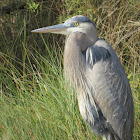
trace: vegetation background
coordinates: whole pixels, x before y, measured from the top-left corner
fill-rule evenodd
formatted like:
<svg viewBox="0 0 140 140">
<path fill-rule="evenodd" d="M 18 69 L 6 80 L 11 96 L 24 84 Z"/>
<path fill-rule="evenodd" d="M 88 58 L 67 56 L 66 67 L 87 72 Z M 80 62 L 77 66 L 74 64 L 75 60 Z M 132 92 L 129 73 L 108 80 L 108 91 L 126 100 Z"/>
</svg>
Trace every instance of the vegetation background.
<svg viewBox="0 0 140 140">
<path fill-rule="evenodd" d="M 70 17 L 77 15 L 84 15 L 89 17 L 96 24 L 100 38 L 104 38 L 115 50 L 118 55 L 123 66 L 130 81 L 135 107 L 135 117 L 134 140 L 140 140 L 140 4 L 139 0 L 71 0 L 73 1 L 65 0 L 0 0 L 0 4 L 1 8 L 0 13 L 0 140 L 17 140 L 22 139 L 41 140 L 45 139 L 49 140 L 64 139 L 74 140 L 78 139 L 83 140 L 92 140 L 90 139 L 100 140 L 101 138 L 94 135 L 80 115 L 77 103 L 76 94 L 73 89 L 71 89 L 63 79 L 63 53 L 65 36 L 47 34 L 37 34 L 31 33 L 31 30 L 41 27 L 47 26 L 63 22 Z"/>
</svg>

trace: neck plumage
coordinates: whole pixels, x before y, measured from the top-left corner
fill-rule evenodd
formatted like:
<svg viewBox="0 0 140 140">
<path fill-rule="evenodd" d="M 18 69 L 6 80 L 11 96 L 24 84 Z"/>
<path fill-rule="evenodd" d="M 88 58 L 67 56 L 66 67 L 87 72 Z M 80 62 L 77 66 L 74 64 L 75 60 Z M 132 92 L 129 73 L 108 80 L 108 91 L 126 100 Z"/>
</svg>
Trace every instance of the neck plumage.
<svg viewBox="0 0 140 140">
<path fill-rule="evenodd" d="M 83 83 L 84 78 L 85 80 L 86 65 L 86 61 L 82 53 L 82 51 L 86 51 L 86 50 L 89 46 L 93 45 L 91 41 L 90 43 L 89 39 L 88 41 L 85 34 L 77 32 L 70 34 L 69 37 L 67 39 L 65 47 L 64 58 L 64 67 L 65 75 L 65 79 L 71 81 L 69 82 L 75 86 L 75 87 L 79 87 L 80 84 L 81 86 L 81 82 Z"/>
</svg>

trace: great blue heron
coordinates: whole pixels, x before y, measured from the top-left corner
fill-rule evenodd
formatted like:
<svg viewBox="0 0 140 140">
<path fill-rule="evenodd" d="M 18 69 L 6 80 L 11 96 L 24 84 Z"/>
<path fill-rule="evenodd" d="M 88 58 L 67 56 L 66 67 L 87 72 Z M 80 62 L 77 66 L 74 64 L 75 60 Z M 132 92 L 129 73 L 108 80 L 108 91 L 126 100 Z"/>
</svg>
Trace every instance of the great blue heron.
<svg viewBox="0 0 140 140">
<path fill-rule="evenodd" d="M 67 36 L 65 44 L 64 59 L 64 64 L 65 78 L 69 80 L 74 86 L 76 90 L 77 94 L 79 109 L 81 114 L 83 118 L 89 125 L 95 134 L 103 136 L 103 139 L 108 140 L 132 140 L 133 135 L 134 119 L 134 112 L 133 101 L 130 86 L 127 77 L 121 64 L 114 50 L 105 40 L 98 38 L 97 30 L 95 26 L 90 19 L 82 15 L 78 15 L 68 19 L 64 23 L 47 27 L 37 29 L 32 31 L 36 33 L 49 33 L 62 34 Z"/>
</svg>

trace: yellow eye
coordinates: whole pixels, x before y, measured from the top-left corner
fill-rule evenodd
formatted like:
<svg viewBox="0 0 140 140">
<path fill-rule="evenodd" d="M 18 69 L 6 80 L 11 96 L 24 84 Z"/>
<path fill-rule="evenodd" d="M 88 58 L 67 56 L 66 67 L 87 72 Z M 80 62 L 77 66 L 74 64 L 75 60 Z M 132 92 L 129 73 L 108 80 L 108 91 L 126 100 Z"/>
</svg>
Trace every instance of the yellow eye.
<svg viewBox="0 0 140 140">
<path fill-rule="evenodd" d="M 77 22 L 76 21 L 75 26 L 78 26 L 80 24 Z"/>
</svg>

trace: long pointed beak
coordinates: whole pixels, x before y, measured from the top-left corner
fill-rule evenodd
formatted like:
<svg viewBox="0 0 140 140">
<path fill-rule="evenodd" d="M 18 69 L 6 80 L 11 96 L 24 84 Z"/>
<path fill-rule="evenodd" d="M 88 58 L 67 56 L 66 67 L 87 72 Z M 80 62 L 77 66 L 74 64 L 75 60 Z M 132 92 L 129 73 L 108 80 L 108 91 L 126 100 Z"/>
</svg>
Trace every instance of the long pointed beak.
<svg viewBox="0 0 140 140">
<path fill-rule="evenodd" d="M 68 33 L 67 32 L 67 28 L 71 27 L 70 26 L 70 24 L 68 23 L 61 23 L 63 24 L 54 25 L 50 26 L 37 29 L 31 31 L 31 32 L 38 33 L 49 33 L 62 34 L 67 35 Z"/>
</svg>

